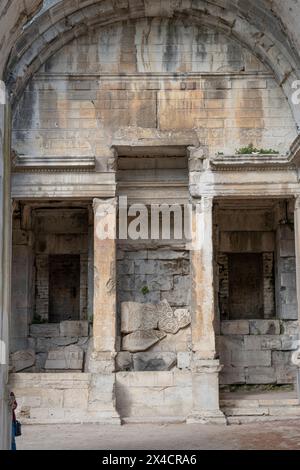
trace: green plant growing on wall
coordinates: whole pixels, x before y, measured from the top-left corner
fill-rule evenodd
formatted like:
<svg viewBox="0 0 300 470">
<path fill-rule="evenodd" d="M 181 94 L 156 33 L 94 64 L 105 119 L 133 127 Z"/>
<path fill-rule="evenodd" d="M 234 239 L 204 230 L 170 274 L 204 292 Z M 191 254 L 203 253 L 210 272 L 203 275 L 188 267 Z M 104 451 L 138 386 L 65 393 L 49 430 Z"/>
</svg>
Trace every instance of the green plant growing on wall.
<svg viewBox="0 0 300 470">
<path fill-rule="evenodd" d="M 44 324 L 48 322 L 40 316 L 41 315 L 35 314 L 32 321 L 32 324 Z"/>
<path fill-rule="evenodd" d="M 150 291 L 148 287 L 149 286 L 143 286 L 141 290 L 141 292 L 143 295 L 147 295 Z"/>
<path fill-rule="evenodd" d="M 243 155 L 248 154 L 246 155 L 252 154 L 256 154 L 277 155 L 280 153 L 279 152 L 273 149 L 267 149 L 263 148 L 257 149 L 259 148 L 254 147 L 252 143 L 251 143 L 246 147 L 242 147 L 238 149 L 236 149 L 236 154 L 239 155 Z"/>
</svg>

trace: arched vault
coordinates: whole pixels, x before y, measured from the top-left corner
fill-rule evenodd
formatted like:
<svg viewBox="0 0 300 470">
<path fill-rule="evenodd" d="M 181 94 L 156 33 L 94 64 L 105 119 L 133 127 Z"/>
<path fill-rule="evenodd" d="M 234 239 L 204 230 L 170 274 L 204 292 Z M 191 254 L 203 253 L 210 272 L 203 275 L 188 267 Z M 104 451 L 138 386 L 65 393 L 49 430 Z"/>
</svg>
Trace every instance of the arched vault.
<svg viewBox="0 0 300 470">
<path fill-rule="evenodd" d="M 22 0 L 6 0 L 0 11 L 0 15 L 6 27 L 0 34 L 3 59 L 0 63 L 0 76 L 2 75 L 11 93 L 13 102 L 19 97 L 30 78 L 48 58 L 73 39 L 86 33 L 88 28 L 105 26 L 120 21 L 149 17 L 178 17 L 185 18 L 187 22 L 194 22 L 212 27 L 231 37 L 253 52 L 265 65 L 269 67 L 290 103 L 297 125 L 300 126 L 300 113 L 299 106 L 295 106 L 291 99 L 293 91 L 292 83 L 300 77 L 300 58 L 297 48 L 299 40 L 295 18 L 300 14 L 300 1 L 258 0 L 220 0 L 216 2 L 201 0 L 119 0 Z"/>
</svg>

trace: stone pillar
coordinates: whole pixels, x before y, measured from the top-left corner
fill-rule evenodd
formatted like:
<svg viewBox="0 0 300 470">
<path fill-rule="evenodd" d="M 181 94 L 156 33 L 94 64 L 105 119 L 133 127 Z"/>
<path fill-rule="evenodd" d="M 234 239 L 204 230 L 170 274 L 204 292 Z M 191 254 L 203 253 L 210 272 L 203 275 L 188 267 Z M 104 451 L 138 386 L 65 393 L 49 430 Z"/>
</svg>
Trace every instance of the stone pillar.
<svg viewBox="0 0 300 470">
<path fill-rule="evenodd" d="M 9 449 L 11 441 L 11 412 L 8 406 L 9 391 L 7 386 L 8 381 L 9 341 L 10 303 L 11 256 L 11 210 L 10 187 L 10 112 L 4 83 L 0 80 L 0 449 Z"/>
<path fill-rule="evenodd" d="M 88 320 L 91 321 L 93 320 L 93 314 L 94 284 L 94 228 L 94 216 L 92 207 L 90 205 L 89 210 L 89 215 L 88 238 L 88 297 L 87 308 Z"/>
<path fill-rule="evenodd" d="M 120 424 L 120 419 L 116 409 L 115 382 L 116 332 L 116 311 L 117 307 L 116 298 L 116 253 L 117 203 L 115 198 L 107 200 L 94 199 L 94 290 L 93 335 L 93 347 L 89 360 L 88 369 L 91 374 L 89 397 L 89 410 L 98 422 L 106 422 Z"/>
<path fill-rule="evenodd" d="M 226 423 L 225 417 L 219 408 L 219 380 L 218 376 L 221 369 L 219 361 L 216 359 L 215 336 L 214 276 L 213 239 L 213 197 L 203 197 L 200 202 L 196 203 L 193 210 L 192 219 L 193 241 L 191 247 L 192 300 L 191 304 L 192 316 L 192 346 L 193 350 L 192 369 L 193 397 L 193 409 L 191 414 L 187 419 L 187 423 L 204 422 Z"/>
</svg>

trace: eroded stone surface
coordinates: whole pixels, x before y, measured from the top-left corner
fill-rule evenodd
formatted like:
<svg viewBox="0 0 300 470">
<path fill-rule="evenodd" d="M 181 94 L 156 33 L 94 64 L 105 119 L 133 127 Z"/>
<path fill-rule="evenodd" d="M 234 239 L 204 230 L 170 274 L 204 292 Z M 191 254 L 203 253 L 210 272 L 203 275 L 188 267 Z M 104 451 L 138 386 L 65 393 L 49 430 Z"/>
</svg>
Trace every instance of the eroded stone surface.
<svg viewBox="0 0 300 470">
<path fill-rule="evenodd" d="M 123 350 L 133 352 L 145 351 L 166 336 L 166 334 L 160 331 L 154 330 L 148 330 L 146 331 L 136 331 L 128 335 L 123 338 Z"/>
<path fill-rule="evenodd" d="M 88 330 L 89 326 L 88 325 L 88 321 L 65 321 L 60 323 L 60 336 L 65 337 L 75 337 L 73 336 L 87 337 L 89 333 Z"/>
<path fill-rule="evenodd" d="M 147 303 L 142 304 L 137 302 L 123 302 L 121 308 L 121 329 L 122 333 L 131 333 L 138 330 L 151 330 L 157 328 L 158 320 L 158 309 L 156 305 Z"/>
<path fill-rule="evenodd" d="M 135 371 L 163 371 L 170 370 L 176 366 L 177 361 L 177 357 L 175 353 L 169 353 L 165 352 L 160 353 L 146 352 L 142 352 L 133 355 L 133 365 Z"/>
<path fill-rule="evenodd" d="M 35 355 L 35 351 L 31 350 L 21 350 L 23 351 L 18 351 L 12 354 L 11 357 L 12 368 L 14 372 L 18 372 L 22 371 L 31 367 L 35 364 L 36 357 Z"/>
<path fill-rule="evenodd" d="M 45 365 L 45 369 L 52 370 L 50 369 L 57 370 L 61 369 L 66 370 L 81 370 L 83 366 L 83 360 L 84 354 L 82 349 L 76 345 L 72 345 L 65 348 L 49 351 L 47 359 Z"/>
<path fill-rule="evenodd" d="M 191 321 L 190 313 L 188 309 L 178 309 L 173 312 L 173 311 L 169 304 L 166 300 L 159 303 L 158 308 L 159 321 L 158 323 L 159 329 L 167 333 L 176 334 L 180 329 L 185 327 L 189 325 Z"/>
<path fill-rule="evenodd" d="M 33 337 L 47 337 L 49 338 L 56 337 L 60 336 L 60 325 L 58 324 L 52 324 L 49 323 L 45 324 L 32 324 L 30 327 L 30 335 Z"/>
</svg>

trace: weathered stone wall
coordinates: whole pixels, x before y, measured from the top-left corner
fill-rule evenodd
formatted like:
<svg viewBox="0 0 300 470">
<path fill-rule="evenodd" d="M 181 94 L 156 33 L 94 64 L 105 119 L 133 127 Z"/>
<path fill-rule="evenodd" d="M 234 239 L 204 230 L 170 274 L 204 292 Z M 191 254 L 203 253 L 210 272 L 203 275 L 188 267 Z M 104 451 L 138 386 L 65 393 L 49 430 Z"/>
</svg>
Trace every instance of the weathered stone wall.
<svg viewBox="0 0 300 470">
<path fill-rule="evenodd" d="M 296 378 L 296 369 L 291 362 L 291 357 L 292 351 L 298 349 L 297 343 L 298 339 L 298 321 L 270 320 L 238 320 L 236 321 L 225 321 L 221 323 L 221 336 L 217 336 L 217 349 L 220 356 L 220 361 L 224 366 L 220 375 L 220 385 L 237 384 L 278 384 L 278 385 L 294 383 Z"/>
<path fill-rule="evenodd" d="M 217 336 L 217 349 L 223 369 L 220 376 L 220 384 L 289 384 L 295 381 L 296 369 L 291 362 L 291 352 L 297 349 L 298 335 L 295 254 L 295 239 L 292 216 L 288 205 L 271 203 L 260 209 L 253 203 L 246 211 L 241 207 L 237 209 L 220 209 L 217 216 L 218 236 L 217 244 L 219 252 L 217 259 L 218 268 L 220 327 L 220 336 Z M 228 258 L 231 253 L 261 253 L 263 265 L 263 320 L 255 310 L 251 319 L 245 317 L 242 305 L 239 319 L 230 319 L 229 280 Z"/>
<path fill-rule="evenodd" d="M 124 418 L 132 418 L 138 421 L 139 419 L 144 420 L 148 418 L 164 419 L 167 417 L 185 418 L 190 412 L 192 407 L 192 377 L 190 372 L 174 370 L 167 372 L 120 372 L 116 374 L 116 386 L 117 408 L 120 414 Z"/>
<path fill-rule="evenodd" d="M 192 380 L 190 371 L 178 371 L 171 372 L 120 372 L 116 374 L 92 376 L 88 373 L 30 374 L 10 374 L 10 387 L 18 398 L 17 416 L 25 424 L 75 423 L 90 422 L 107 423 L 120 422 L 117 418 L 111 419 L 111 401 L 117 401 L 117 408 L 121 418 L 126 418 L 138 420 L 154 419 L 163 421 L 167 418 L 178 418 L 184 420 L 191 410 L 192 406 Z M 96 396 L 93 388 L 93 381 L 97 382 L 100 392 Z"/>
<path fill-rule="evenodd" d="M 187 26 L 180 20 L 158 20 L 154 18 L 111 26 L 82 37 L 66 46 L 46 63 L 27 88 L 15 112 L 13 145 L 17 153 L 33 156 L 97 156 L 97 171 L 108 172 L 112 155 L 110 145 L 127 134 L 119 128 L 135 127 L 168 130 L 180 130 L 195 129 L 201 143 L 208 146 L 210 154 L 217 152 L 234 153 L 237 148 L 252 143 L 259 147 L 272 148 L 285 153 L 296 135 L 295 125 L 286 99 L 272 77 L 250 53 L 221 34 L 209 30 L 205 27 Z M 189 78 L 184 78 L 179 74 L 193 72 Z"/>
<path fill-rule="evenodd" d="M 87 321 L 66 321 L 59 323 L 30 324 L 25 348 L 17 350 L 11 354 L 11 372 L 18 372 L 31 373 L 42 372 L 49 372 L 54 373 L 68 370 L 70 371 L 81 372 L 88 369 L 90 338 L 92 335 L 91 327 Z"/>
<path fill-rule="evenodd" d="M 180 361 L 177 354 L 188 355 L 186 368 L 190 367 L 191 333 L 190 320 L 190 301 L 191 289 L 190 266 L 190 256 L 188 251 L 182 250 L 163 249 L 163 248 L 133 251 L 118 249 L 118 314 L 121 338 L 121 351 L 117 358 L 117 366 L 119 370 L 147 370 L 151 371 L 160 370 L 169 370 L 177 366 Z M 184 312 L 188 315 L 189 321 L 177 328 L 175 317 L 178 312 L 182 316 Z M 170 319 L 169 330 L 159 329 L 159 319 L 169 315 Z M 139 318 L 148 315 L 148 311 L 152 319 L 144 322 Z M 141 345 L 140 331 L 146 337 Z M 146 304 L 143 314 L 142 304 Z M 174 321 L 172 325 L 172 317 Z"/>
<path fill-rule="evenodd" d="M 277 291 L 278 313 L 278 317 L 284 320 L 298 320 L 298 312 L 296 286 L 296 271 L 295 248 L 295 236 L 293 222 L 289 224 L 283 224 L 278 227 L 277 234 L 277 257 L 278 261 L 277 270 Z"/>
<path fill-rule="evenodd" d="M 130 301 L 157 303 L 164 299 L 168 301 L 172 307 L 190 307 L 190 263 L 188 251 L 175 251 L 171 249 L 158 249 L 156 250 L 124 251 L 118 250 L 118 288 L 119 302 Z"/>
<path fill-rule="evenodd" d="M 80 255 L 80 278 L 79 307 L 81 320 L 87 320 L 88 286 L 88 221 L 87 210 L 46 209 L 34 211 L 28 207 L 16 210 L 13 222 L 13 248 L 12 281 L 13 290 L 12 301 L 12 332 L 11 353 L 23 353 L 27 349 L 32 350 L 38 354 L 43 354 L 49 347 L 49 340 L 41 347 L 42 339 L 37 344 L 30 340 L 30 324 L 49 321 L 49 255 Z M 31 365 L 37 370 L 44 369 L 44 358 L 37 356 Z M 75 344 L 74 340 L 68 344 Z M 24 216 L 25 211 L 28 216 Z"/>
<path fill-rule="evenodd" d="M 13 220 L 13 233 L 12 242 L 13 246 L 12 255 L 12 292 L 11 341 L 10 349 L 13 352 L 26 349 L 27 345 L 28 326 L 33 317 L 34 307 L 34 260 L 33 241 L 32 233 L 28 230 L 24 230 L 21 226 L 21 218 L 15 213 Z"/>
<path fill-rule="evenodd" d="M 96 377 L 88 373 L 60 373 L 49 374 L 11 374 L 10 379 L 10 387 L 18 398 L 18 407 L 17 414 L 24 424 L 74 423 L 93 422 L 108 424 L 121 424 L 117 415 L 112 416 L 112 403 L 115 399 L 114 380 L 114 375 L 109 375 L 103 376 L 99 375 Z M 101 394 L 95 395 L 95 387 L 96 382 L 101 390 Z"/>
</svg>

